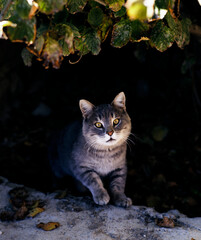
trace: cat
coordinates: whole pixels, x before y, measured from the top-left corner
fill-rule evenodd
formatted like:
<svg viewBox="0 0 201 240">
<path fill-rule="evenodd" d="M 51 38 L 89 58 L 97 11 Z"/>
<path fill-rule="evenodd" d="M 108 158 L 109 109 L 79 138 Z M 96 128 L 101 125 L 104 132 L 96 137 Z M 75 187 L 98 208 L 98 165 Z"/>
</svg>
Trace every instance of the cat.
<svg viewBox="0 0 201 240">
<path fill-rule="evenodd" d="M 124 192 L 127 174 L 126 158 L 127 140 L 131 132 L 131 120 L 126 110 L 125 100 L 126 101 L 125 95 L 122 91 L 114 99 L 111 104 L 104 104 L 96 106 L 84 99 L 80 100 L 79 104 L 83 119 L 82 123 L 75 122 L 68 126 L 62 131 L 58 133 L 51 144 L 49 155 L 50 166 L 54 175 L 58 178 L 62 178 L 68 175 L 73 176 L 80 185 L 85 187 L 91 192 L 94 202 L 99 205 L 105 205 L 109 203 L 110 197 L 114 205 L 122 207 L 127 207 L 132 204 L 132 200 L 126 196 Z M 107 184 L 108 190 L 105 189 Z"/>
</svg>

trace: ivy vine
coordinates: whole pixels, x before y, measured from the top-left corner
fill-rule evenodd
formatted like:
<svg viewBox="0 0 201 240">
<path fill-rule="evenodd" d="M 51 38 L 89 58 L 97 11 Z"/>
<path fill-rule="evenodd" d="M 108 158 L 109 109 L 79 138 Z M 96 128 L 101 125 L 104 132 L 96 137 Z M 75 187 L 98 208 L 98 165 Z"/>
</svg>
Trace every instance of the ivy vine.
<svg viewBox="0 0 201 240">
<path fill-rule="evenodd" d="M 191 23 L 190 19 L 183 17 L 179 11 L 179 5 L 180 1 L 172 0 L 152 0 L 152 6 L 146 4 L 150 1 L 138 0 L 129 0 L 126 2 L 123 0 L 28 0 L 0 0 L 0 37 L 15 42 L 24 42 L 27 46 L 22 50 L 22 55 L 25 65 L 31 66 L 34 55 L 38 61 L 42 61 L 45 68 L 52 67 L 58 69 L 61 64 L 63 59 L 73 54 L 77 54 L 80 58 L 85 55 L 90 53 L 97 56 L 101 50 L 101 45 L 106 39 L 110 39 L 110 43 L 113 47 L 120 48 L 124 46 L 129 42 L 133 43 L 143 41 L 148 45 L 162 52 L 169 48 L 175 41 L 179 48 L 183 48 L 189 44 L 190 38 L 189 30 Z"/>
</svg>

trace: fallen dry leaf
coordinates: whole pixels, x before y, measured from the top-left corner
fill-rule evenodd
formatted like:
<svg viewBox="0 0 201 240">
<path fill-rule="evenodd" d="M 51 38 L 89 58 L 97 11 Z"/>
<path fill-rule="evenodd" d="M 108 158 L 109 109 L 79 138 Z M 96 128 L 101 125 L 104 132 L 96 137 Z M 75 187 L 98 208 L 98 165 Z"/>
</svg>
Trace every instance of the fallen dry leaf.
<svg viewBox="0 0 201 240">
<path fill-rule="evenodd" d="M 175 226 L 174 220 L 168 217 L 163 217 L 163 219 L 158 219 L 156 220 L 156 224 L 161 227 L 172 228 L 176 227 Z"/>
<path fill-rule="evenodd" d="M 25 218 L 27 214 L 28 210 L 25 204 L 17 210 L 14 216 L 14 219 L 17 220 L 21 220 L 25 219 Z"/>
<path fill-rule="evenodd" d="M 55 229 L 59 227 L 61 225 L 57 222 L 52 222 L 44 223 L 40 222 L 42 223 L 37 224 L 37 227 L 42 229 L 46 231 L 50 231 Z"/>
<path fill-rule="evenodd" d="M 34 218 L 32 217 L 34 217 L 45 210 L 44 208 L 37 207 L 33 209 L 32 209 L 28 215 L 28 217 Z"/>
</svg>

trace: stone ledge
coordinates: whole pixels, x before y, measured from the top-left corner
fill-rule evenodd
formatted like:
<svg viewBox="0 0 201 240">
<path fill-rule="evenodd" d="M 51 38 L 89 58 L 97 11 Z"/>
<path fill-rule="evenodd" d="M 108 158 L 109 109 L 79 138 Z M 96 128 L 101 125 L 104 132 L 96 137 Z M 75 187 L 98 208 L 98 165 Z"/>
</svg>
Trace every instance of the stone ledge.
<svg viewBox="0 0 201 240">
<path fill-rule="evenodd" d="M 12 221 L 0 221 L 0 240 L 25 240 L 29 239 L 34 240 L 145 240 L 193 240 L 191 239 L 199 240 L 201 239 L 201 218 L 189 218 L 175 210 L 161 215 L 151 208 L 132 206 L 127 209 L 119 208 L 111 205 L 103 206 L 98 206 L 94 204 L 90 197 L 77 197 L 69 195 L 63 199 L 55 199 L 55 194 L 46 194 L 30 189 L 29 190 L 31 196 L 37 199 L 42 199 L 45 203 L 45 211 L 32 218 L 25 218 L 24 220 Z M 9 182 L 3 178 L 2 183 L 0 185 L 0 209 L 3 209 L 9 205 L 9 197 L 8 192 L 15 187 L 23 187 Z M 42 222 L 59 222 L 60 227 L 51 231 L 45 231 L 36 227 L 36 225 Z M 160 227 L 156 224 L 156 220 L 164 218 L 164 216 L 175 221 L 175 227 L 171 228 Z"/>
</svg>

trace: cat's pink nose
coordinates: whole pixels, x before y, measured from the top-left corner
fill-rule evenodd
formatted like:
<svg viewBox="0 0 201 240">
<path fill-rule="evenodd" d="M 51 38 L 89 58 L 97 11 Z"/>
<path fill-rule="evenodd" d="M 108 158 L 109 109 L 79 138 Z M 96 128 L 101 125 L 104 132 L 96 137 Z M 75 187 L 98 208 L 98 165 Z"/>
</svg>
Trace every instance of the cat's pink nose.
<svg viewBox="0 0 201 240">
<path fill-rule="evenodd" d="M 107 131 L 107 133 L 109 136 L 113 136 L 111 135 L 115 132 L 112 130 L 111 131 Z"/>
</svg>

